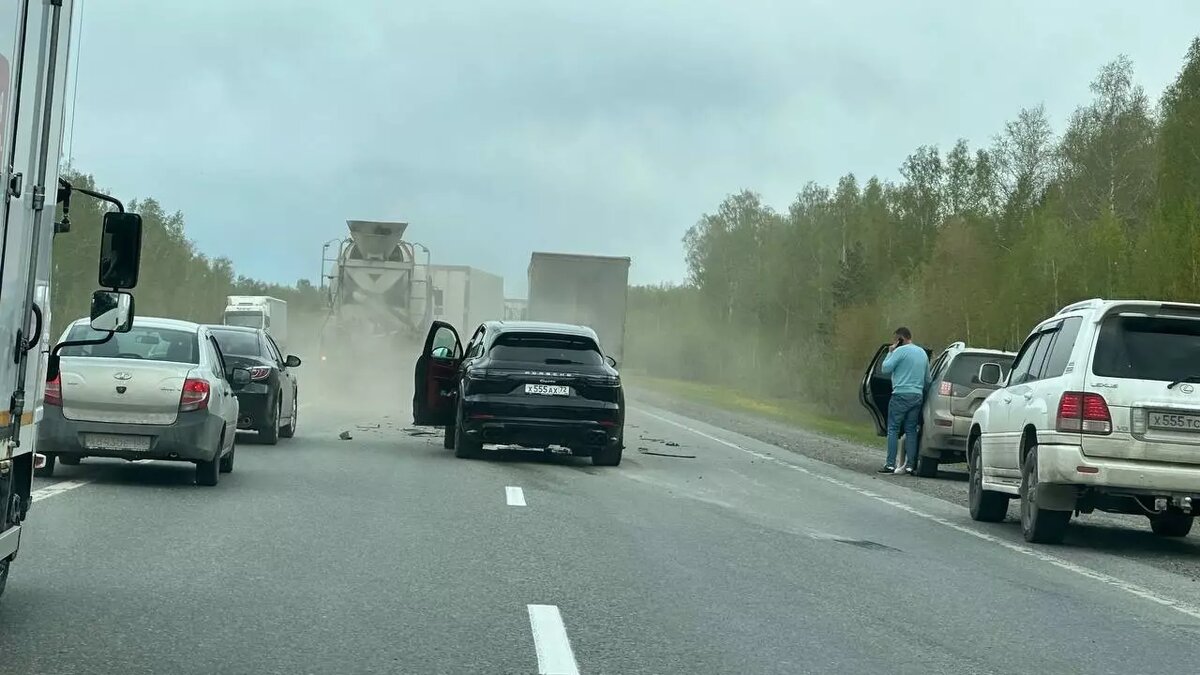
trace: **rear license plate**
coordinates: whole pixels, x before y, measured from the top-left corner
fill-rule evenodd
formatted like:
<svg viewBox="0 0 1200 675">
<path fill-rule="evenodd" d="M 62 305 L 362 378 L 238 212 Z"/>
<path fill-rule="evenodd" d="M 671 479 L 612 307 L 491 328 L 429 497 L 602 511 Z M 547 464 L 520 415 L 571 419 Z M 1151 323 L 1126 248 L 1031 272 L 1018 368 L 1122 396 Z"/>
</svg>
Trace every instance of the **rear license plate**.
<svg viewBox="0 0 1200 675">
<path fill-rule="evenodd" d="M 559 385 L 529 384 L 525 384 L 525 394 L 547 395 L 554 396 L 569 396 L 571 387 Z"/>
<path fill-rule="evenodd" d="M 1156 412 L 1148 412 L 1148 426 L 1152 428 L 1169 430 L 1193 432 L 1200 432 L 1200 415 Z"/>
<path fill-rule="evenodd" d="M 144 436 L 105 434 L 84 434 L 84 444 L 88 449 L 97 450 L 145 451 L 150 449 L 150 437 Z"/>
</svg>

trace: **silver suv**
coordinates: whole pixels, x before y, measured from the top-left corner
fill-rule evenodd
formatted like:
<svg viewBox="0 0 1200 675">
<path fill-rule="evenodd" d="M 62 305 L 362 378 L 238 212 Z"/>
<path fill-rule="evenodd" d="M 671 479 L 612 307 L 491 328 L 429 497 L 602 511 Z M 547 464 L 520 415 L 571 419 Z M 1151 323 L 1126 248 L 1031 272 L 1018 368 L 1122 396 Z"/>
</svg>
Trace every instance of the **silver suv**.
<svg viewBox="0 0 1200 675">
<path fill-rule="evenodd" d="M 977 376 L 984 363 L 996 363 L 1006 375 L 1015 355 L 1010 352 L 968 347 L 964 342 L 955 342 L 944 349 L 936 358 L 932 357 L 920 423 L 919 456 L 915 472 L 921 477 L 936 477 L 940 463 L 964 462 L 972 416 L 985 398 L 999 387 L 995 384 L 982 383 Z M 882 373 L 881 366 L 889 345 L 882 345 L 873 357 L 861 383 L 860 400 L 871 415 L 880 436 L 886 436 L 887 412 L 892 392 L 890 377 Z"/>
</svg>

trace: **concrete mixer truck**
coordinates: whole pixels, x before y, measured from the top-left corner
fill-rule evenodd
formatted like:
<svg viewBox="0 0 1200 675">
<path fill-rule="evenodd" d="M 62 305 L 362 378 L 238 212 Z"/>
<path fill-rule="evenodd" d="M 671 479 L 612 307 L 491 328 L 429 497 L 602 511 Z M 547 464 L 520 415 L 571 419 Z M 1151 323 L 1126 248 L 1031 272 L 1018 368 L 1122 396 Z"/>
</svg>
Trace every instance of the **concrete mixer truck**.
<svg viewBox="0 0 1200 675">
<path fill-rule="evenodd" d="M 431 320 L 428 255 L 419 265 L 414 244 L 403 239 L 408 223 L 398 222 L 348 220 L 349 236 L 340 242 L 327 274 L 329 311 L 321 333 L 321 357 L 324 365 L 342 373 L 352 374 L 355 364 L 371 368 L 362 357 L 366 355 L 404 354 L 416 350 Z"/>
</svg>

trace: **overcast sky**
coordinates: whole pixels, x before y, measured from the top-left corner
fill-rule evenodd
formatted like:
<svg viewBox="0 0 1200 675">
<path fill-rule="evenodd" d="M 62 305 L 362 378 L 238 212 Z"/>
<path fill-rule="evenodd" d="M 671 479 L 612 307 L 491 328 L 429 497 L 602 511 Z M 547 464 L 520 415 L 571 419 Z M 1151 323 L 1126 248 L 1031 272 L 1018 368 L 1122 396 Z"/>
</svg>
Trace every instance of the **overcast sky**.
<svg viewBox="0 0 1200 675">
<path fill-rule="evenodd" d="M 321 242 L 345 234 L 345 219 L 408 220 L 410 238 L 431 248 L 435 262 L 476 266 L 505 276 L 508 294 L 522 296 L 530 251 L 543 250 L 632 256 L 634 283 L 683 280 L 682 236 L 686 229 L 730 192 L 752 188 L 781 210 L 808 179 L 829 183 L 845 172 L 893 177 L 905 156 L 920 144 L 985 143 L 1022 107 L 1044 102 L 1057 128 L 1089 95 L 1087 85 L 1100 66 L 1124 52 L 1133 59 L 1140 81 L 1155 100 L 1177 73 L 1190 40 L 1200 31 L 1200 2 L 1193 0 L 1043 2 L 733 1 L 459 2 L 249 0 L 83 0 L 80 72 L 72 142 L 73 163 L 123 198 L 151 196 L 185 214 L 188 234 L 205 254 L 230 257 L 240 273 L 284 283 L 318 275 Z"/>
</svg>

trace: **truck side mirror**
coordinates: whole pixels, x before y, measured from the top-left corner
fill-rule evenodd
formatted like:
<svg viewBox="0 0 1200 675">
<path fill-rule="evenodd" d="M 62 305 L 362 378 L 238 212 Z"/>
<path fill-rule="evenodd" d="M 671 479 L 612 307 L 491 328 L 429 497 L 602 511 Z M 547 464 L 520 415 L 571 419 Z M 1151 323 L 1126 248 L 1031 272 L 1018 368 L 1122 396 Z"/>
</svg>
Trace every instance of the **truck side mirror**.
<svg viewBox="0 0 1200 675">
<path fill-rule="evenodd" d="M 134 316 L 134 304 L 132 295 L 126 292 L 106 291 L 100 290 L 93 293 L 90 312 L 90 325 L 93 330 L 104 332 L 113 332 L 124 333 L 130 331 Z"/>
<path fill-rule="evenodd" d="M 995 386 L 1000 384 L 1003 378 L 1003 371 L 999 363 L 989 362 L 980 365 L 977 375 L 977 379 L 980 383 L 991 386 Z"/>
<path fill-rule="evenodd" d="M 138 214 L 118 212 L 107 212 L 103 219 L 98 280 L 100 286 L 117 290 L 134 288 L 137 284 L 140 265 L 140 256 L 142 241 L 142 220 Z"/>
</svg>

